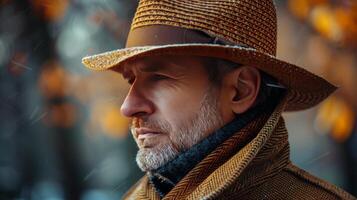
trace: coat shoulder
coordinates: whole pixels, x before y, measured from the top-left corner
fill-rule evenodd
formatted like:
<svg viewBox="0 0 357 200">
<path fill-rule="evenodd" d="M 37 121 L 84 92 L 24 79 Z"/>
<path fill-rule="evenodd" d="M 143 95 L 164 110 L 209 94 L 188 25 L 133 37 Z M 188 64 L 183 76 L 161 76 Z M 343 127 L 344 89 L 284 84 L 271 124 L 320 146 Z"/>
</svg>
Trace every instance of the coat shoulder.
<svg viewBox="0 0 357 200">
<path fill-rule="evenodd" d="M 240 184 L 238 182 L 232 185 L 229 189 L 225 191 L 219 199 L 235 199 L 237 198 L 245 200 L 257 199 L 274 200 L 301 200 L 314 199 L 318 200 L 322 199 L 337 200 L 357 200 L 357 199 L 342 189 L 316 177 L 292 164 L 289 164 L 280 170 L 281 171 L 272 176 L 264 176 L 263 180 L 256 180 L 252 185 L 244 187 Z"/>
<path fill-rule="evenodd" d="M 313 199 L 321 199 L 319 198 L 328 199 L 340 199 L 353 200 L 357 200 L 356 198 L 342 189 L 332 184 L 317 177 L 312 175 L 304 170 L 290 163 L 282 172 L 284 178 L 287 178 L 287 181 L 292 181 L 297 189 L 301 189 L 303 194 L 304 195 L 309 196 Z"/>
</svg>

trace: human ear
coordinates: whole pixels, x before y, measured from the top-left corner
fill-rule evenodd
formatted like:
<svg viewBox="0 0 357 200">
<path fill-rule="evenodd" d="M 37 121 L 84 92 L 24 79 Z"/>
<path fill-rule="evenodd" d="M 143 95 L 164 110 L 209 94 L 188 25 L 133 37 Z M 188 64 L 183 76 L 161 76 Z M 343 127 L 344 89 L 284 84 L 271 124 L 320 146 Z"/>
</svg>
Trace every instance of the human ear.
<svg viewBox="0 0 357 200">
<path fill-rule="evenodd" d="M 258 95 L 261 82 L 261 78 L 258 69 L 251 67 L 243 66 L 233 71 L 232 75 L 230 78 L 232 89 L 230 93 L 231 108 L 233 113 L 238 114 L 243 113 L 253 106 L 255 102 Z"/>
</svg>

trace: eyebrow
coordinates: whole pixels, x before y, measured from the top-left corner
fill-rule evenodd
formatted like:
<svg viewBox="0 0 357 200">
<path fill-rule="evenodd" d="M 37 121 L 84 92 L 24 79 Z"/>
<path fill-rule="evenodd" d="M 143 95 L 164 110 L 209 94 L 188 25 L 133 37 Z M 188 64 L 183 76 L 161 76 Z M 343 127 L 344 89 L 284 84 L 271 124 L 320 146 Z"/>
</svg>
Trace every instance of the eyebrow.
<svg viewBox="0 0 357 200">
<path fill-rule="evenodd" d="M 144 65 L 143 65 L 139 67 L 138 66 L 138 71 L 143 72 L 155 72 L 165 69 L 169 68 L 168 67 L 163 65 L 159 63 L 152 63 Z M 126 78 L 130 77 L 131 71 L 130 73 L 130 69 L 129 71 L 123 70 L 122 74 L 124 78 Z"/>
<path fill-rule="evenodd" d="M 149 64 L 151 65 L 146 65 L 139 68 L 140 71 L 145 72 L 156 72 L 158 71 L 167 69 L 167 66 L 156 64 Z"/>
<path fill-rule="evenodd" d="M 139 70 L 143 72 L 156 72 L 160 71 L 171 72 L 179 72 L 183 67 L 173 62 L 168 62 L 164 64 L 160 62 L 151 62 L 153 63 L 149 63 L 143 66 L 139 67 Z"/>
</svg>

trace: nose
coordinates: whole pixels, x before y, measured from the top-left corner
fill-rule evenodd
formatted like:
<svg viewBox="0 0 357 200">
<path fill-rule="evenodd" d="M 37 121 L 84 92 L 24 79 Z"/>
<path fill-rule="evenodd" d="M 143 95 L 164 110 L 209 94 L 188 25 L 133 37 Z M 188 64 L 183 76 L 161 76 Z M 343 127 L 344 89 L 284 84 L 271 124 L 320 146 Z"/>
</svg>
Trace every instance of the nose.
<svg viewBox="0 0 357 200">
<path fill-rule="evenodd" d="M 147 99 L 143 93 L 138 88 L 133 85 L 132 85 L 122 105 L 121 106 L 121 112 L 124 116 L 129 117 L 140 117 L 144 116 L 149 115 L 154 112 L 154 107 L 151 101 Z"/>
</svg>

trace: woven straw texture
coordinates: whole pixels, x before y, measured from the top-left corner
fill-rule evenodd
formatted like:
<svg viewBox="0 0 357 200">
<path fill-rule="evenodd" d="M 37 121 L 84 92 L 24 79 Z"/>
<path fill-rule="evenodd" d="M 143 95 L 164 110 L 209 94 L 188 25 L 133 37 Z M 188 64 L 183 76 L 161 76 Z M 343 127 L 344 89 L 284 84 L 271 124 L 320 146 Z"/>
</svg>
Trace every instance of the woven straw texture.
<svg viewBox="0 0 357 200">
<path fill-rule="evenodd" d="M 252 122 L 221 145 L 203 160 L 180 181 L 163 199 L 177 199 L 181 200 L 186 199 L 194 200 L 199 199 L 241 199 L 245 200 L 262 199 L 299 199 L 303 200 L 310 199 L 357 199 L 342 190 L 326 182 L 316 178 L 291 164 L 289 158 L 289 148 L 287 132 L 281 114 L 283 110 L 284 102 L 270 115 L 264 115 Z M 156 200 L 161 199 L 147 179 L 145 175 L 127 194 L 123 199 L 148 200 Z M 257 132 L 257 136 L 242 148 L 239 146 L 246 135 Z"/>
<path fill-rule="evenodd" d="M 135 46 L 86 57 L 82 61 L 84 65 L 93 70 L 106 70 L 108 69 L 120 72 L 122 67 L 126 62 L 146 56 L 163 55 L 187 55 L 206 56 L 220 58 L 250 66 L 256 67 L 277 78 L 279 82 L 289 89 L 288 102 L 285 110 L 290 111 L 303 110 L 314 106 L 330 95 L 337 88 L 322 78 L 307 71 L 299 67 L 280 60 L 276 58 L 277 34 L 277 23 L 275 6 L 272 0 L 140 0 L 137 10 L 132 23 L 131 30 L 132 31 L 149 26 L 158 25 L 165 25 L 183 28 L 193 30 L 200 30 L 216 38 L 230 42 L 228 45 L 194 43 L 180 44 L 168 44 L 144 46 Z"/>
<path fill-rule="evenodd" d="M 237 44 L 243 44 L 262 52 L 272 55 L 276 55 L 277 31 L 277 22 L 275 9 L 273 1 L 251 0 L 228 1 L 226 0 L 142 0 L 139 5 L 131 27 L 133 29 L 143 26 L 158 24 L 169 25 L 204 31 Z"/>
</svg>

